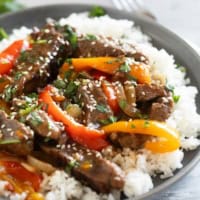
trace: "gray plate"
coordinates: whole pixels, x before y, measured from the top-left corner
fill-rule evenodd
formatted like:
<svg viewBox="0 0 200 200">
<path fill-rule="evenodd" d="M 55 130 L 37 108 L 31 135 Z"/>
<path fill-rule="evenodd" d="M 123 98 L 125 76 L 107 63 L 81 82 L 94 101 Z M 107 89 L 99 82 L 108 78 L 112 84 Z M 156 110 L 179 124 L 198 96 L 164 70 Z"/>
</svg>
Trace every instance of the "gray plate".
<svg viewBox="0 0 200 200">
<path fill-rule="evenodd" d="M 177 36 L 160 25 L 151 21 L 136 13 L 131 14 L 114 9 L 106 8 L 107 13 L 112 17 L 119 19 L 125 19 L 134 20 L 136 24 L 140 26 L 143 32 L 150 36 L 153 40 L 154 45 L 159 48 L 164 48 L 171 54 L 175 56 L 176 61 L 186 67 L 188 71 L 188 76 L 191 78 L 192 82 L 191 84 L 197 86 L 199 91 L 200 85 L 200 58 L 194 50 L 181 39 Z M 45 23 L 45 19 L 49 17 L 56 19 L 63 17 L 67 17 L 70 13 L 75 12 L 81 12 L 85 11 L 90 10 L 91 6 L 87 5 L 80 5 L 67 4 L 63 5 L 58 5 L 39 7 L 28 9 L 17 13 L 9 14 L 0 17 L 0 26 L 4 27 L 9 33 L 14 28 L 18 28 L 22 26 L 32 27 L 35 26 L 41 26 Z M 184 167 L 181 169 L 176 171 L 174 176 L 170 178 L 165 180 L 161 180 L 158 178 L 154 178 L 154 183 L 155 187 L 149 192 L 135 199 L 139 200 L 150 199 L 154 196 L 174 183 L 182 177 L 191 170 L 194 165 L 199 161 L 200 155 L 200 147 L 194 151 L 186 152 L 183 162 Z M 200 95 L 198 95 L 196 103 L 197 101 L 198 112 L 200 112 Z"/>
</svg>

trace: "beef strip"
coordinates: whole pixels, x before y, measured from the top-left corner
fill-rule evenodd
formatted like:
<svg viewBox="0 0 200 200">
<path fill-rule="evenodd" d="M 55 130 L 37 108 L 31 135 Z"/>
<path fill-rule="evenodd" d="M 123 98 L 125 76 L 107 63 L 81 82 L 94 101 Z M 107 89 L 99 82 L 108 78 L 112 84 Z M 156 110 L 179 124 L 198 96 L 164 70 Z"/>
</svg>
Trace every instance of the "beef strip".
<svg viewBox="0 0 200 200">
<path fill-rule="evenodd" d="M 136 150 L 140 148 L 143 148 L 144 144 L 147 140 L 151 138 L 151 136 L 143 135 L 132 134 L 126 133 L 113 133 L 109 135 L 109 137 L 111 141 L 115 146 L 120 147 L 130 148 Z"/>
<path fill-rule="evenodd" d="M 99 85 L 100 83 L 97 84 L 96 82 L 88 79 L 83 79 L 80 84 L 79 88 L 78 89 L 78 95 L 83 103 L 83 108 L 85 112 L 85 124 L 90 127 L 94 127 L 98 128 L 100 123 L 102 123 L 106 120 L 108 120 L 112 115 L 113 117 L 113 113 L 107 102 L 107 100 L 100 86 Z"/>
<path fill-rule="evenodd" d="M 109 193 L 113 189 L 117 189 L 119 190 L 123 188 L 124 184 L 124 175 L 118 166 L 103 158 L 98 152 L 87 149 L 75 143 L 68 142 L 65 148 L 59 149 L 43 145 L 41 146 L 42 150 L 54 160 L 54 165 L 59 167 L 63 167 L 68 170 L 70 170 L 73 176 L 82 182 L 85 183 L 98 192 L 105 193 Z"/>
<path fill-rule="evenodd" d="M 156 85 L 152 84 L 138 84 L 135 89 L 136 91 L 136 101 L 139 102 L 143 102 L 150 101 L 158 97 L 167 96 L 167 91 L 165 87 L 163 86 Z"/>
<path fill-rule="evenodd" d="M 149 118 L 153 120 L 162 121 L 164 121 L 169 118 L 170 114 L 172 113 L 173 107 L 173 101 L 171 97 L 172 96 L 167 96 L 169 97 L 162 97 L 158 98 L 155 102 L 153 102 L 150 108 L 149 114 Z"/>
<path fill-rule="evenodd" d="M 18 155 L 23 156 L 28 154 L 32 151 L 33 147 L 33 131 L 29 128 L 27 127 L 23 124 L 16 120 L 10 119 L 8 119 L 6 114 L 2 111 L 0 111 L 0 149 L 2 149 Z"/>
<path fill-rule="evenodd" d="M 123 44 L 119 41 L 113 39 L 109 37 L 107 38 L 99 36 L 97 36 L 95 40 L 86 39 L 88 38 L 83 36 L 78 38 L 78 42 L 76 50 L 73 55 L 75 57 L 102 57 L 106 56 L 117 57 L 124 56 L 129 57 L 133 57 L 136 61 L 141 62 L 148 63 L 148 58 L 136 49 L 137 48 L 130 44 Z"/>
<path fill-rule="evenodd" d="M 49 117 L 47 113 L 41 110 L 36 110 L 32 112 L 26 117 L 26 124 L 28 124 L 35 132 L 36 133 L 43 137 L 46 137 L 51 139 L 58 140 L 60 139 L 61 135 L 63 132 L 63 128 L 60 124 L 56 122 L 51 118 Z"/>
<path fill-rule="evenodd" d="M 10 100 L 14 97 L 19 96 L 23 93 L 27 93 L 31 92 L 36 91 L 38 87 L 42 87 L 46 85 L 50 80 L 56 78 L 58 72 L 58 68 L 66 56 L 71 55 L 71 48 L 68 41 L 65 41 L 63 35 L 57 31 L 53 25 L 48 25 L 43 29 L 38 32 L 34 32 L 31 34 L 31 38 L 33 41 L 32 48 L 23 52 L 17 61 L 14 70 L 10 73 L 13 80 L 10 86 L 6 88 L 4 92 L 6 100 Z"/>
<path fill-rule="evenodd" d="M 138 105 L 141 104 L 139 107 L 142 112 L 143 113 L 148 114 L 149 118 L 149 119 L 161 121 L 165 121 L 170 115 L 172 111 L 173 107 L 173 102 L 171 93 L 163 86 L 156 85 L 152 84 L 151 85 L 145 84 L 138 84 L 135 89 L 136 89 L 136 100 L 138 104 Z"/>
</svg>

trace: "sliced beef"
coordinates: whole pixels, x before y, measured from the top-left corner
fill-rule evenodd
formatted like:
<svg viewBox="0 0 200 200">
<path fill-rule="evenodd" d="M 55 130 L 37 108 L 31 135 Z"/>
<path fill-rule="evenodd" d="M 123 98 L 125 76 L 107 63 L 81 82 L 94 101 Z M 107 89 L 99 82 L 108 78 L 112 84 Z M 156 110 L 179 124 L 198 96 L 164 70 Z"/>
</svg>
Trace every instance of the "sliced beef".
<svg viewBox="0 0 200 200">
<path fill-rule="evenodd" d="M 13 81 L 11 85 L 5 89 L 4 93 L 7 100 L 11 100 L 13 96 L 14 97 L 19 96 L 23 93 L 27 93 L 31 92 L 36 91 L 38 87 L 42 87 L 46 85 L 50 80 L 55 78 L 58 72 L 58 68 L 66 56 L 71 55 L 71 48 L 68 41 L 65 41 L 63 35 L 57 31 L 53 25 L 48 25 L 43 29 L 38 32 L 32 33 L 31 36 L 31 40 L 33 40 L 32 48 L 28 50 L 24 51 L 18 59 L 15 67 L 11 74 Z"/>
<path fill-rule="evenodd" d="M 144 147 L 144 143 L 149 139 L 151 138 L 151 136 L 143 135 L 132 134 L 124 133 L 111 133 L 109 137 L 111 141 L 115 146 L 120 147 L 130 148 L 136 150 L 140 148 L 142 148 Z"/>
<path fill-rule="evenodd" d="M 101 155 L 97 152 L 89 150 L 75 143 L 68 143 L 65 148 L 59 149 L 42 145 L 41 147 L 43 151 L 47 154 L 54 160 L 54 164 L 59 167 L 63 167 L 67 170 L 71 171 L 72 175 L 79 180 L 84 183 L 85 183 L 98 192 L 105 193 L 109 193 L 113 188 L 119 190 L 123 188 L 124 184 L 124 175 L 120 168 L 114 164 L 107 160 L 101 157 Z"/>
<path fill-rule="evenodd" d="M 63 128 L 60 124 L 56 122 L 51 118 L 49 117 L 47 113 L 41 110 L 36 110 L 32 112 L 26 117 L 26 122 L 35 132 L 36 133 L 43 137 L 46 137 L 51 139 L 58 140 L 60 139 L 61 135 L 63 132 Z"/>
<path fill-rule="evenodd" d="M 143 113 L 148 115 L 149 119 L 161 121 L 165 121 L 170 115 L 172 111 L 173 107 L 173 103 L 172 96 L 171 92 L 170 92 L 163 86 L 156 85 L 152 84 L 151 85 L 145 84 L 138 84 L 135 89 L 136 89 L 136 100 L 140 109 L 142 112 Z"/>
<path fill-rule="evenodd" d="M 83 79 L 80 84 L 79 88 L 78 89 L 78 95 L 80 99 L 83 103 L 83 107 L 85 112 L 85 124 L 90 127 L 94 127 L 98 128 L 100 123 L 103 123 L 104 121 L 109 119 L 113 114 L 107 102 L 107 100 L 104 94 L 100 85 L 99 86 L 100 83 L 87 79 Z"/>
<path fill-rule="evenodd" d="M 33 132 L 32 130 L 16 120 L 10 119 L 8 119 L 6 114 L 2 111 L 0 111 L 0 149 L 2 149 L 18 155 L 23 156 L 28 154 L 32 151 L 33 147 Z"/>
<path fill-rule="evenodd" d="M 173 107 L 173 101 L 171 97 L 169 96 L 167 97 L 162 97 L 158 99 L 154 102 L 152 104 L 150 108 L 149 117 L 150 119 L 160 121 L 164 121 L 169 118 L 170 114 L 172 113 Z"/>
<path fill-rule="evenodd" d="M 73 55 L 75 57 L 102 57 L 106 56 L 117 57 L 124 56 L 129 57 L 133 57 L 136 61 L 141 62 L 148 63 L 148 58 L 136 49 L 133 45 L 129 44 L 120 43 L 120 41 L 110 38 L 101 37 L 99 36 L 92 40 L 87 38 L 83 36 L 78 38 L 78 44 L 76 50 Z"/>
<path fill-rule="evenodd" d="M 168 91 L 166 89 L 164 86 L 162 86 L 151 84 L 138 84 L 135 89 L 136 91 L 136 100 L 137 102 L 141 102 L 150 101 L 158 97 L 167 96 Z"/>
</svg>

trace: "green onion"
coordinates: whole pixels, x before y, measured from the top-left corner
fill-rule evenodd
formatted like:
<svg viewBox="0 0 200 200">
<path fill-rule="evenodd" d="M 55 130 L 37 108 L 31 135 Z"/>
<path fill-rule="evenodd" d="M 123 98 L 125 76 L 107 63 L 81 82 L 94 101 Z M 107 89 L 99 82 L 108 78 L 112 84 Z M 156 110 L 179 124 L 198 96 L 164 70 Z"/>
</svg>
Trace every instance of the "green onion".
<svg viewBox="0 0 200 200">
<path fill-rule="evenodd" d="M 89 17 L 97 17 L 104 16 L 106 13 L 104 9 L 102 7 L 98 6 L 94 6 L 94 8 L 93 6 L 89 13 Z"/>
</svg>

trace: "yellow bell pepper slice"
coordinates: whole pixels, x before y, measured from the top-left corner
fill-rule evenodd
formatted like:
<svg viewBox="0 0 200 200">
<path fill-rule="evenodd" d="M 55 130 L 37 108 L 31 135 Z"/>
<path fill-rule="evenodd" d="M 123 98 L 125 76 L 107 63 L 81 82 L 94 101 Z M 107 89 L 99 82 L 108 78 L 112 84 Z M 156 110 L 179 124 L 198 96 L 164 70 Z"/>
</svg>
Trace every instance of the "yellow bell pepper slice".
<svg viewBox="0 0 200 200">
<path fill-rule="evenodd" d="M 121 121 L 102 127 L 102 130 L 104 130 L 104 132 L 108 134 L 114 132 L 118 132 L 122 133 L 122 132 L 126 133 L 135 134 L 142 134 L 154 136 L 159 137 L 151 141 L 147 141 L 145 144 L 145 148 L 155 153 L 164 153 L 173 151 L 177 150 L 180 146 L 180 144 L 179 133 L 174 129 L 169 127 L 166 123 L 162 123 L 157 121 L 149 120 L 133 120 L 131 121 Z"/>
<path fill-rule="evenodd" d="M 119 58 L 111 57 L 93 57 L 91 58 L 73 58 L 69 61 L 72 63 L 64 63 L 60 70 L 60 74 L 62 74 L 69 69 L 70 64 L 73 66 L 76 71 L 88 70 L 93 69 L 112 75 L 118 70 L 119 70 L 120 66 L 125 62 L 126 58 L 124 57 Z M 149 66 L 148 66 L 141 63 L 139 64 L 133 64 L 130 66 L 130 70 L 129 74 L 134 77 L 136 78 L 139 83 L 147 83 L 147 84 L 151 83 L 151 77 L 150 73 Z"/>
</svg>

